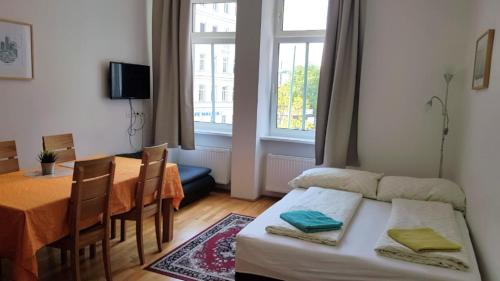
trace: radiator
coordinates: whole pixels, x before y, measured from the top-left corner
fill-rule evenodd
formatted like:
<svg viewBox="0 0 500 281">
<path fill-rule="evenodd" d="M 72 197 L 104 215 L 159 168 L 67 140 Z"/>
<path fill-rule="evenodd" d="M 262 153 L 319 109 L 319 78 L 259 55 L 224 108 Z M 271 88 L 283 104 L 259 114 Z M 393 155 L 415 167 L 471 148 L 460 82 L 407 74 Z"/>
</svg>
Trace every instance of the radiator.
<svg viewBox="0 0 500 281">
<path fill-rule="evenodd" d="M 305 170 L 315 167 L 314 159 L 270 154 L 267 154 L 266 164 L 266 168 L 265 189 L 268 191 L 283 193 L 286 193 L 290 191 L 290 187 L 288 186 L 288 182 L 292 179 L 299 175 Z"/>
<path fill-rule="evenodd" d="M 179 149 L 178 154 L 178 163 L 188 165 L 206 167 L 212 170 L 211 174 L 216 182 L 216 183 L 221 184 L 229 184 L 230 180 L 231 168 L 231 152 L 229 149 L 221 148 L 209 147 L 201 146 L 197 146 L 195 150 L 185 150 Z"/>
</svg>

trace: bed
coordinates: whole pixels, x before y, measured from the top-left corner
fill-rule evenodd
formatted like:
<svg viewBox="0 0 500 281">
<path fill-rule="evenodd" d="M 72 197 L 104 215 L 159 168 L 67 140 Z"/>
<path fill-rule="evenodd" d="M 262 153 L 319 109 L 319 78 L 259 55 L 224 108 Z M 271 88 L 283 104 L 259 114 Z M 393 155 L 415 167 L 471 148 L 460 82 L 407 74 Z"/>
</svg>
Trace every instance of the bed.
<svg viewBox="0 0 500 281">
<path fill-rule="evenodd" d="M 386 281 L 390 280 L 449 281 L 476 281 L 481 280 L 465 220 L 460 212 L 455 212 L 465 242 L 463 246 L 468 250 L 471 269 L 463 272 L 432 266 L 411 263 L 378 256 L 373 249 L 388 220 L 391 208 L 390 203 L 367 199 L 363 199 L 356 213 L 338 246 L 332 247 L 266 233 L 265 228 L 269 223 L 279 218 L 279 214 L 306 190 L 294 189 L 278 202 L 258 217 L 238 234 L 236 242 L 236 280 L 319 280 L 342 280 L 371 281 L 375 280 Z"/>
</svg>

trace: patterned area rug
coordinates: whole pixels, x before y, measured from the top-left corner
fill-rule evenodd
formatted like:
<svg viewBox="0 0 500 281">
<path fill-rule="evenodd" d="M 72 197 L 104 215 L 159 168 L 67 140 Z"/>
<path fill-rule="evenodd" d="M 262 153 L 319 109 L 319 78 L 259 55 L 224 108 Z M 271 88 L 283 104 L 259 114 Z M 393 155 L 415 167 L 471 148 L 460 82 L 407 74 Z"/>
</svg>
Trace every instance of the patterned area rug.
<svg viewBox="0 0 500 281">
<path fill-rule="evenodd" d="M 199 280 L 222 281 L 234 280 L 235 272 L 235 264 L 236 234 L 255 218 L 232 213 L 227 216 L 204 231 L 194 237 L 147 267 L 146 270 L 169 276 L 183 280 Z"/>
</svg>

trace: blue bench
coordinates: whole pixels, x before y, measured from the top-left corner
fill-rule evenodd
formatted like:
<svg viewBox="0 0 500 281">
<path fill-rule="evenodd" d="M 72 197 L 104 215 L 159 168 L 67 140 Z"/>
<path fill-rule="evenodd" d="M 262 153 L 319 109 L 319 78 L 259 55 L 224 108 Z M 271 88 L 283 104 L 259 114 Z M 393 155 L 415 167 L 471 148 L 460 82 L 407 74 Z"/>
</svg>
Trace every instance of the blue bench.
<svg viewBox="0 0 500 281">
<path fill-rule="evenodd" d="M 181 207 L 185 206 L 208 195 L 215 187 L 215 182 L 212 176 L 210 175 L 211 169 L 207 168 L 194 166 L 184 165 L 178 164 L 178 168 L 180 176 L 181 182 L 185 196 L 181 203 Z M 136 152 L 138 153 L 119 154 L 115 156 L 123 157 L 141 159 L 143 154 L 140 152 Z"/>
</svg>

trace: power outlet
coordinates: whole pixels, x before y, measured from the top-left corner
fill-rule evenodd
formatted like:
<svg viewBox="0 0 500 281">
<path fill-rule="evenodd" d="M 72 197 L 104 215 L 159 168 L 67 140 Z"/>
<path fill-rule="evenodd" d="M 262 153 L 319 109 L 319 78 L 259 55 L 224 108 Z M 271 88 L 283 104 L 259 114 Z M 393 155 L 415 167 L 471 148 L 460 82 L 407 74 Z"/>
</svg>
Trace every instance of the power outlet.
<svg viewBox="0 0 500 281">
<path fill-rule="evenodd" d="M 132 117 L 133 116 L 138 117 L 144 117 L 144 113 L 142 112 L 137 112 L 133 113 L 133 115 L 130 114 L 132 113 L 128 112 L 126 114 L 126 118 L 128 118 L 128 119 Z"/>
</svg>

